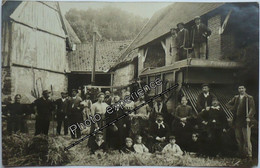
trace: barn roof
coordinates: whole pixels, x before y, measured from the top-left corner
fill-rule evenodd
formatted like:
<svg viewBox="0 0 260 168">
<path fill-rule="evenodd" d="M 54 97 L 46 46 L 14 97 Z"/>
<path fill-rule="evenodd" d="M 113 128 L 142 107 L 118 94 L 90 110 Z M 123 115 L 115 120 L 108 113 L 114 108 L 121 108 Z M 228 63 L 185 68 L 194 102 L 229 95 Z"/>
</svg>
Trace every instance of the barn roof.
<svg viewBox="0 0 260 168">
<path fill-rule="evenodd" d="M 99 72 L 104 72 L 108 71 L 109 68 L 116 63 L 120 56 L 125 50 L 128 45 L 129 45 L 130 41 L 108 41 L 104 42 L 97 42 L 96 51 L 96 71 Z M 79 71 L 83 72 L 92 71 L 93 59 L 93 44 L 91 43 L 85 43 L 83 44 L 78 44 L 76 50 L 72 52 L 70 52 L 68 57 L 69 61 L 69 65 L 70 71 Z"/>
<path fill-rule="evenodd" d="M 18 23 L 34 28 L 41 29 L 41 30 L 66 39 L 65 30 L 66 27 L 68 35 L 67 33 L 68 38 L 70 38 L 72 42 L 76 43 L 80 43 L 80 41 L 68 22 L 65 18 L 64 16 L 60 17 L 60 13 L 61 13 L 57 2 L 35 1 L 7 1 L 4 3 L 2 3 L 2 7 L 3 11 L 2 19 L 5 20 L 10 19 Z M 40 16 L 33 16 L 32 14 L 34 10 L 39 11 L 35 13 Z M 43 8 L 48 8 L 50 12 L 43 12 Z M 62 25 L 62 19 L 64 20 L 65 24 L 65 29 Z M 38 20 L 37 18 L 42 18 L 42 20 Z"/>
<path fill-rule="evenodd" d="M 138 35 L 131 45 L 129 47 L 126 52 L 122 55 L 123 57 L 127 55 L 131 50 L 142 46 L 160 37 L 169 33 L 171 28 L 176 27 L 177 23 L 183 22 L 186 23 L 194 19 L 195 16 L 200 16 L 205 14 L 219 7 L 225 3 L 208 3 L 202 2 L 204 3 L 186 2 L 176 2 L 156 12 Z"/>
</svg>

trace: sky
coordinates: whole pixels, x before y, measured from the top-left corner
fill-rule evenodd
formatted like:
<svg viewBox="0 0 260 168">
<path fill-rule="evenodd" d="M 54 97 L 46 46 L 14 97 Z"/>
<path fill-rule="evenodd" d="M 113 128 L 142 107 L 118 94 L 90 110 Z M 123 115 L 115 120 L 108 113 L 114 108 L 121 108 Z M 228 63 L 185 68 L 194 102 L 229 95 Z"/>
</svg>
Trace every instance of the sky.
<svg viewBox="0 0 260 168">
<path fill-rule="evenodd" d="M 151 18 L 154 13 L 162 8 L 163 8 L 171 4 L 173 2 L 81 2 L 73 1 L 75 2 L 66 2 L 62 1 L 64 2 L 60 2 L 60 6 L 62 11 L 64 14 L 72 8 L 75 8 L 79 10 L 86 10 L 89 8 L 95 9 L 102 8 L 106 6 L 111 6 L 119 8 L 122 10 L 126 11 L 135 15 L 140 16 L 144 18 Z"/>
</svg>

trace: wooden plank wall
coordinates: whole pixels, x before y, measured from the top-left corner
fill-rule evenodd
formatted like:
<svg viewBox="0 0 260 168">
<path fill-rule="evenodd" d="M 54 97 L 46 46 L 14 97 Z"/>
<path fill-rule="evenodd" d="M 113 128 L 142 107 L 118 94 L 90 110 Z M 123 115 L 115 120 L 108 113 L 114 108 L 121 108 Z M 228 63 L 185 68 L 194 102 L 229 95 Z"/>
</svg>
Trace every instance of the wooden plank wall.
<svg viewBox="0 0 260 168">
<path fill-rule="evenodd" d="M 66 55 L 66 48 L 65 39 L 43 32 L 35 30 L 25 26 L 18 23 L 14 23 L 13 25 L 12 42 L 13 40 L 12 50 L 11 54 L 12 62 L 13 63 L 21 65 L 32 66 L 39 68 L 47 69 L 57 71 L 63 72 L 68 66 Z"/>
<path fill-rule="evenodd" d="M 12 39 L 11 62 L 15 64 L 35 67 L 53 71 L 64 72 L 64 70 L 68 70 L 68 63 L 66 55 L 66 50 L 65 35 L 62 27 L 61 22 L 58 11 L 55 7 L 56 2 L 46 4 L 41 2 L 31 2 L 22 2 L 10 17 L 12 21 Z"/>
</svg>

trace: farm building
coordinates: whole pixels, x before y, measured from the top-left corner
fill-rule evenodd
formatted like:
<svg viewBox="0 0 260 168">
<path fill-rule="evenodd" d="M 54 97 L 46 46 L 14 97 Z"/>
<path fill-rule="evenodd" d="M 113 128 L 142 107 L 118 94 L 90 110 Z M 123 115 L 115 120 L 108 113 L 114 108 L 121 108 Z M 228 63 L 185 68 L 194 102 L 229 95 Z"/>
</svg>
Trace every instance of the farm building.
<svg viewBox="0 0 260 168">
<path fill-rule="evenodd" d="M 196 100 L 201 88 L 202 83 L 210 83 L 212 90 L 218 98 L 228 118 L 232 118 L 232 113 L 224 106 L 227 102 L 237 91 L 235 84 L 242 81 L 250 84 L 247 91 L 251 94 L 258 100 L 258 68 L 258 38 L 259 34 L 258 25 L 258 3 L 179 3 L 177 2 L 155 13 L 149 21 L 128 48 L 125 53 L 122 54 L 120 62 L 115 65 L 111 70 L 115 73 L 121 73 L 118 71 L 125 71 L 123 67 L 128 67 L 133 66 L 138 75 L 129 74 L 132 80 L 140 79 L 144 83 L 148 83 L 156 78 L 161 78 L 164 82 L 163 87 L 158 87 L 152 94 L 156 94 L 171 85 L 179 82 L 180 86 L 167 104 L 169 111 L 175 109 L 180 100 L 179 99 L 180 95 L 185 95 L 189 98 L 189 102 L 192 106 L 194 111 L 198 112 L 196 108 Z M 170 30 L 177 27 L 175 26 L 182 21 L 190 33 L 194 23 L 194 18 L 199 15 L 201 20 L 211 31 L 211 35 L 207 40 L 207 55 L 206 59 L 194 58 L 192 46 L 189 48 L 187 58 L 182 60 L 176 60 L 176 47 L 172 45 L 175 37 L 171 35 Z M 137 53 L 133 56 L 130 54 L 137 49 Z M 129 62 L 123 61 L 128 59 L 133 60 Z M 250 67 L 246 66 L 249 62 Z"/>
<path fill-rule="evenodd" d="M 60 95 L 61 91 L 67 90 L 67 78 L 66 73 L 69 72 L 68 61 L 68 53 L 76 48 L 76 44 L 81 42 L 80 41 L 69 24 L 62 15 L 59 6 L 58 2 L 7 1 L 2 3 L 2 88 L 2 100 L 3 100 L 9 97 L 13 98 L 15 94 L 22 94 L 22 103 L 30 103 L 38 97 L 41 96 L 42 91 L 46 89 L 50 90 L 55 98 Z"/>
<path fill-rule="evenodd" d="M 108 72 L 112 65 L 114 65 L 125 50 L 128 45 L 129 45 L 129 41 L 98 41 L 96 47 L 96 53 L 95 76 L 95 86 L 102 86 L 111 86 L 113 77 L 112 73 Z M 93 43 L 83 43 L 77 46 L 77 50 L 73 51 L 68 54 L 70 74 L 68 76 L 68 89 L 70 90 L 74 88 L 83 87 L 91 84 L 91 78 L 92 74 L 91 74 L 93 67 Z"/>
</svg>

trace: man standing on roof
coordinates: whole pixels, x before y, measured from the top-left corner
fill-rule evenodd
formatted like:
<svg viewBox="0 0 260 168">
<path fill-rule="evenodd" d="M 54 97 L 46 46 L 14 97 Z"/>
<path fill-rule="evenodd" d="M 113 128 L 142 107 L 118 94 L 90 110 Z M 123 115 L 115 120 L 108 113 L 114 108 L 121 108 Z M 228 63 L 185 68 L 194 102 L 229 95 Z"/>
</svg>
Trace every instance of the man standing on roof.
<svg viewBox="0 0 260 168">
<path fill-rule="evenodd" d="M 202 92 L 198 95 L 197 102 L 197 109 L 199 113 L 205 110 L 208 111 L 209 111 L 211 104 L 212 106 L 212 101 L 214 97 L 215 99 L 215 95 L 210 92 L 209 85 L 207 84 L 203 84 L 202 87 Z"/>
<path fill-rule="evenodd" d="M 207 40 L 207 38 L 211 35 L 211 31 L 205 24 L 201 23 L 201 18 L 198 16 L 194 18 L 195 24 L 192 29 L 192 36 L 193 34 L 192 41 L 192 46 L 194 49 L 195 58 L 201 58 L 206 59 Z"/>
<path fill-rule="evenodd" d="M 246 89 L 244 85 L 239 85 L 238 89 L 239 95 L 235 95 L 228 103 L 227 105 L 233 113 L 233 121 L 232 123 L 234 127 L 235 131 L 235 135 L 237 143 L 238 143 L 239 153 L 241 157 L 246 157 L 249 159 L 253 158 L 252 157 L 252 146 L 250 138 L 251 138 L 251 122 L 255 113 L 255 105 L 254 100 L 252 96 L 246 93 Z"/>
<path fill-rule="evenodd" d="M 188 48 L 189 44 L 189 34 L 188 30 L 184 27 L 184 23 L 178 23 L 177 26 L 179 30 L 179 32 L 177 34 L 176 41 L 177 49 L 177 53 L 178 57 L 177 60 L 182 60 L 187 58 L 187 52 L 186 48 Z"/>
</svg>

